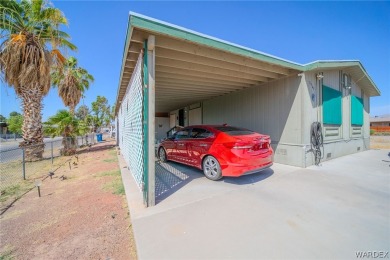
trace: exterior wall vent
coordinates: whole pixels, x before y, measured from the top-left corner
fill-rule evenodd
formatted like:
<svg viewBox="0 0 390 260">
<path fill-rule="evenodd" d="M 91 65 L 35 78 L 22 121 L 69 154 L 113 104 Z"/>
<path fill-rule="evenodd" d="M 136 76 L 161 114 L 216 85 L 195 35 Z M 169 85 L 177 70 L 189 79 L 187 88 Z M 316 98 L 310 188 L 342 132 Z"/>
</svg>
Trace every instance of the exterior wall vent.
<svg viewBox="0 0 390 260">
<path fill-rule="evenodd" d="M 327 153 L 327 159 L 331 158 L 332 154 L 331 153 Z"/>
<path fill-rule="evenodd" d="M 360 151 L 361 149 L 361 147 L 357 147 L 357 151 Z"/>
<path fill-rule="evenodd" d="M 287 149 L 277 149 L 277 154 L 283 155 L 287 155 Z"/>
</svg>

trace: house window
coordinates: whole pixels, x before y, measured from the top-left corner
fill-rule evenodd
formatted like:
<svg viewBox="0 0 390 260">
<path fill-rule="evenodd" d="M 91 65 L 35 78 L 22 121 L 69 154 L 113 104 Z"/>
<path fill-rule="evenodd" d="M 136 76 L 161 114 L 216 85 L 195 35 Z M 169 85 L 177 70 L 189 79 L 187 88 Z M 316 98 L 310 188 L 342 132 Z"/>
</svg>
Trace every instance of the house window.
<svg viewBox="0 0 390 260">
<path fill-rule="evenodd" d="M 363 103 L 363 99 L 353 95 L 351 95 L 351 124 L 353 125 L 357 125 L 362 126 L 363 124 L 363 107 L 364 107 Z"/>
<path fill-rule="evenodd" d="M 329 87 L 328 87 L 324 85 L 322 87 L 322 102 L 323 122 L 324 124 L 337 125 L 341 125 L 342 121 L 342 92 Z"/>
</svg>

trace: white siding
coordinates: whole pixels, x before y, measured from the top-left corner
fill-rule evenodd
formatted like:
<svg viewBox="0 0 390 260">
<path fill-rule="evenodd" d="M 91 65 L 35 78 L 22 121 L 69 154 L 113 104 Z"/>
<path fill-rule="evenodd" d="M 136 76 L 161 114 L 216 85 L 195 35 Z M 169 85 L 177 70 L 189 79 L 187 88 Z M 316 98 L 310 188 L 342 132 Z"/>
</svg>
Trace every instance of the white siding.
<svg viewBox="0 0 390 260">
<path fill-rule="evenodd" d="M 299 90 L 301 79 L 298 75 L 265 84 L 205 101 L 203 103 L 203 124 L 226 124 L 244 127 L 271 136 L 273 146 L 275 150 L 275 161 L 288 164 L 300 166 L 303 166 L 302 137 L 302 114 L 301 94 Z"/>
<path fill-rule="evenodd" d="M 305 113 L 303 119 L 303 128 L 308 129 L 313 122 L 317 121 L 322 122 L 322 113 L 321 86 L 322 84 L 337 90 L 341 90 L 343 94 L 342 99 L 342 125 L 339 127 L 323 125 L 324 142 L 323 160 L 326 160 L 364 150 L 369 149 L 369 97 L 364 96 L 364 123 L 363 127 L 355 126 L 351 126 L 351 98 L 350 93 L 361 98 L 361 89 L 352 78 L 351 87 L 351 91 L 340 86 L 340 75 L 344 72 L 337 70 L 329 70 L 321 72 L 308 72 L 304 73 L 306 88 L 303 84 L 304 90 L 303 101 Z M 314 158 L 310 150 L 310 146 L 308 145 L 306 149 L 306 160 L 305 165 L 308 166 L 314 164 Z M 311 85 L 317 91 L 316 96 L 320 97 L 316 102 L 312 102 L 310 97 Z M 338 131 L 338 136 L 325 136 L 325 132 Z M 306 134 L 303 139 L 304 144 L 310 144 L 310 135 Z M 322 82 L 318 81 L 316 77 L 316 73 L 323 73 L 323 78 Z"/>
<path fill-rule="evenodd" d="M 202 124 L 202 108 L 200 107 L 195 109 L 190 109 L 189 112 L 189 125 L 198 125 Z"/>
</svg>

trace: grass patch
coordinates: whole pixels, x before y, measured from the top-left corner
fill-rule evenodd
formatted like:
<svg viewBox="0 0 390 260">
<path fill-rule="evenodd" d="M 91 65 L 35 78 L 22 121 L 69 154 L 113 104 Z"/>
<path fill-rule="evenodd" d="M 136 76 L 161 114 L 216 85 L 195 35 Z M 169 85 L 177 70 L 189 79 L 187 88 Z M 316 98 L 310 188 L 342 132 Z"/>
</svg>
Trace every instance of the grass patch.
<svg viewBox="0 0 390 260">
<path fill-rule="evenodd" d="M 120 171 L 118 170 L 112 170 L 110 171 L 102 172 L 95 174 L 94 178 L 95 177 L 99 177 L 110 176 L 117 176 L 119 175 L 120 177 Z"/>
<path fill-rule="evenodd" d="M 1 196 L 9 189 L 13 190 L 15 185 L 25 182 L 23 179 L 23 168 L 22 161 L 10 161 L 12 162 L 0 163 L 0 182 Z M 41 177 L 58 168 L 65 165 L 67 168 L 67 163 L 65 163 L 68 157 L 55 157 L 52 164 L 50 159 L 44 159 L 40 161 L 30 162 L 25 162 L 25 176 L 27 180 L 32 180 Z"/>
<path fill-rule="evenodd" d="M 117 156 L 117 152 L 115 148 L 113 149 L 112 149 L 107 153 L 110 155 L 116 158 Z"/>
<path fill-rule="evenodd" d="M 102 161 L 107 162 L 116 162 L 117 160 L 117 158 L 107 158 L 109 159 L 105 159 Z"/>
<path fill-rule="evenodd" d="M 123 183 L 121 178 L 119 179 L 114 180 L 111 184 L 112 184 L 111 187 L 112 193 L 118 195 L 125 195 L 125 191 Z"/>
<path fill-rule="evenodd" d="M 15 259 L 15 256 L 13 255 L 14 251 L 11 246 L 7 245 L 4 250 L 0 254 L 0 260 L 8 260 Z"/>
<path fill-rule="evenodd" d="M 124 195 L 125 193 L 120 171 L 118 170 L 113 170 L 115 171 L 111 171 L 100 173 L 97 177 L 107 176 L 111 176 L 113 177 L 111 181 L 104 184 L 103 186 L 103 190 L 109 191 L 117 195 Z"/>
<path fill-rule="evenodd" d="M 114 149 L 110 149 L 112 150 L 108 151 L 109 158 L 102 160 L 105 162 L 117 162 L 117 157 L 116 150 Z"/>
<path fill-rule="evenodd" d="M 5 188 L 1 190 L 0 202 L 2 203 L 6 201 L 11 198 L 17 199 L 20 196 L 25 192 L 34 186 L 33 185 L 31 182 L 27 181 L 21 181 L 16 184 L 8 186 Z"/>
</svg>

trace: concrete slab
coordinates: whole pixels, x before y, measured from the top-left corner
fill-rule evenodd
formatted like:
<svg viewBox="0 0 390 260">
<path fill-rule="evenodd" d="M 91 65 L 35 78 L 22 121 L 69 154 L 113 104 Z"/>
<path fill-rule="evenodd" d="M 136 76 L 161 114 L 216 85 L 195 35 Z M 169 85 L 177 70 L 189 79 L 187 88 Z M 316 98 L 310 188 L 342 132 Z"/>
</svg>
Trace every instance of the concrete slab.
<svg viewBox="0 0 390 260">
<path fill-rule="evenodd" d="M 165 172 L 156 171 L 163 183 L 157 198 L 158 203 L 155 207 L 145 208 L 142 204 L 142 197 L 139 190 L 121 158 L 120 162 L 133 225 L 139 259 L 194 259 L 205 258 L 209 259 L 242 258 L 355 258 L 358 251 L 390 251 L 390 163 L 389 150 L 370 150 L 329 161 L 304 169 L 278 164 L 268 170 L 239 178 L 228 178 L 215 182 L 210 181 L 203 176 L 201 171 L 175 163 L 169 163 L 156 166 L 171 170 L 174 177 L 164 176 Z"/>
</svg>

